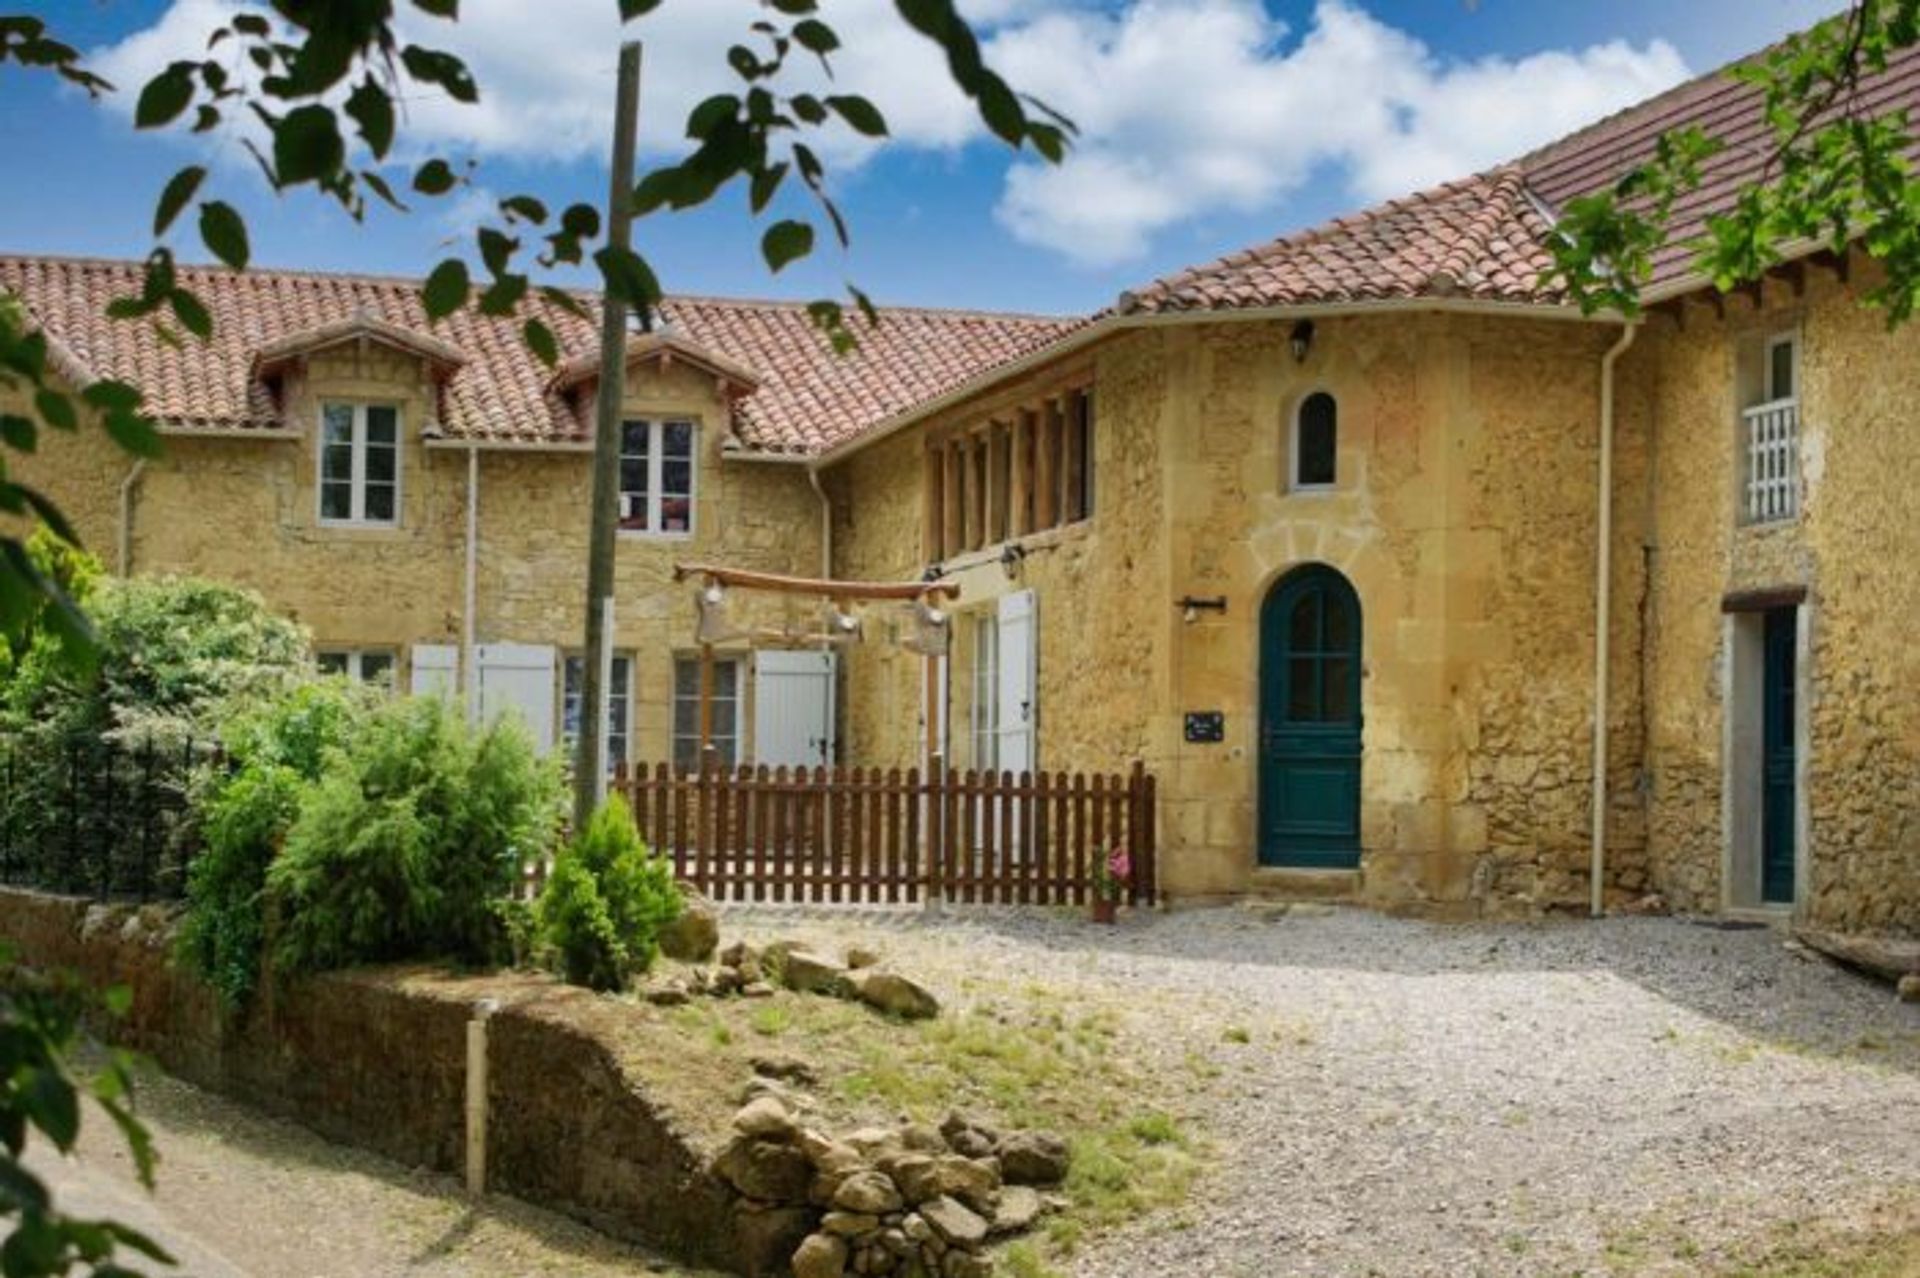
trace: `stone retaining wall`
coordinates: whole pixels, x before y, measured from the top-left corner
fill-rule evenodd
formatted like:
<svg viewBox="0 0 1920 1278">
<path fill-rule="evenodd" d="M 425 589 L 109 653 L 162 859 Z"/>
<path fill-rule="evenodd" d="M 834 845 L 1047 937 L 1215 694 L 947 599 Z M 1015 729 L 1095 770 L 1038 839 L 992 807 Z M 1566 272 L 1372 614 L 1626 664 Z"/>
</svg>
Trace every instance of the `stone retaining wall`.
<svg viewBox="0 0 1920 1278">
<path fill-rule="evenodd" d="M 678 1129 L 618 1062 L 594 1026 L 612 1005 L 542 977 L 509 973 L 465 978 L 418 966 L 332 974 L 266 992 L 245 1019 L 223 1013 L 213 992 L 171 961 L 177 915 L 166 907 L 101 906 L 81 899 L 0 888 L 0 936 L 21 961 L 37 967 L 73 969 L 96 986 L 123 984 L 133 992 L 132 1008 L 113 1035 L 184 1079 L 300 1123 L 325 1136 L 406 1163 L 455 1173 L 463 1166 L 465 1025 L 478 998 L 501 1000 L 489 1030 L 489 1187 L 584 1219 L 609 1233 L 659 1248 L 682 1260 L 749 1273 L 767 1272 L 783 1261 L 797 1239 L 737 1227 L 732 1191 L 712 1176 L 697 1137 Z"/>
</svg>

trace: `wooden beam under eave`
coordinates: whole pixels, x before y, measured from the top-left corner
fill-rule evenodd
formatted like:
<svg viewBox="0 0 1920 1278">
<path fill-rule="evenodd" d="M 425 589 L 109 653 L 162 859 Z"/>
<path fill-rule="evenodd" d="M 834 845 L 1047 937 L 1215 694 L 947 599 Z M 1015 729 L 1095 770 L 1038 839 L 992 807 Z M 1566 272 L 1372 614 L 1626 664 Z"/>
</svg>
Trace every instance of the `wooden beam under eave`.
<svg viewBox="0 0 1920 1278">
<path fill-rule="evenodd" d="M 1012 449 L 1011 465 L 1009 534 L 1011 538 L 1019 538 L 1033 531 L 1033 510 L 1032 506 L 1035 417 L 1031 409 L 1021 409 L 1014 414 L 1010 445 Z"/>
<path fill-rule="evenodd" d="M 925 451 L 923 486 L 923 556 L 926 563 L 939 562 L 944 556 L 942 540 L 944 531 L 943 511 L 944 493 L 944 479 L 941 450 L 929 446 Z"/>
<path fill-rule="evenodd" d="M 1796 299 L 1805 297 L 1807 285 L 1807 272 L 1804 260 L 1797 259 L 1782 265 L 1776 269 L 1778 275 L 1785 280 Z"/>
<path fill-rule="evenodd" d="M 1058 524 L 1059 465 L 1062 424 L 1058 399 L 1048 398 L 1042 408 L 1036 440 L 1033 488 L 1034 526 L 1036 530 L 1050 529 Z"/>
<path fill-rule="evenodd" d="M 956 446 L 950 442 L 942 446 L 944 492 L 942 549 L 939 558 L 945 560 L 960 552 L 964 543 L 963 478 L 962 462 L 963 458 Z"/>
</svg>

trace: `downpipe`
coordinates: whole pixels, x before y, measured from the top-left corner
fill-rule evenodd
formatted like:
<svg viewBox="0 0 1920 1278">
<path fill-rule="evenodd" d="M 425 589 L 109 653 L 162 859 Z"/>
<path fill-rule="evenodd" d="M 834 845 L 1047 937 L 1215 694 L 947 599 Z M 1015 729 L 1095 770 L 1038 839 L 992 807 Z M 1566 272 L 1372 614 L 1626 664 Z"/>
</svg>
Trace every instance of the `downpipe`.
<svg viewBox="0 0 1920 1278">
<path fill-rule="evenodd" d="M 1615 364 L 1633 343 L 1638 332 L 1638 320 L 1624 323 L 1620 336 L 1604 355 L 1601 363 L 1595 600 L 1596 612 L 1593 703 L 1590 877 L 1590 916 L 1596 918 L 1604 917 L 1605 850 L 1608 779 L 1612 504 L 1612 474 L 1615 407 Z"/>
</svg>

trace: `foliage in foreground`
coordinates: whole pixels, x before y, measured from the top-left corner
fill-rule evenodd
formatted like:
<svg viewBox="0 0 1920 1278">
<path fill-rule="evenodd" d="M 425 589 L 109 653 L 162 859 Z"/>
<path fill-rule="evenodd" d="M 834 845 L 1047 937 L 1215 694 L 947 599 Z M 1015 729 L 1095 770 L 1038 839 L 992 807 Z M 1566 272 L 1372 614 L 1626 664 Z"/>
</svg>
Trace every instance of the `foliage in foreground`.
<svg viewBox="0 0 1920 1278">
<path fill-rule="evenodd" d="M 511 897 L 528 857 L 543 849 L 557 826 L 562 793 L 558 771 L 537 756 L 524 728 L 509 718 L 472 731 L 449 702 L 438 698 L 401 698 L 382 703 L 352 729 L 344 746 L 327 751 L 318 779 L 301 787 L 296 814 L 265 874 L 272 966 L 285 973 L 315 972 L 374 962 L 436 956 L 477 965 L 506 958 L 509 939 L 495 902 Z"/>
<path fill-rule="evenodd" d="M 83 1082 L 71 1066 L 82 1017 L 94 1000 L 72 979 L 46 977 L 25 971 L 0 955 L 0 1189 L 0 1218 L 8 1222 L 8 1234 L 0 1250 L 0 1269 L 10 1278 L 40 1278 L 86 1271 L 98 1278 L 134 1278 L 120 1258 L 129 1251 L 166 1265 L 173 1260 L 156 1242 L 116 1220 L 75 1218 L 57 1208 L 45 1183 L 21 1162 L 34 1132 L 64 1154 L 73 1149 L 80 1130 Z M 124 1135 L 139 1179 L 151 1190 L 156 1157 L 147 1131 L 132 1112 L 132 1063 L 126 1053 L 110 1052 L 89 1086 L 92 1095 Z M 106 996 L 109 1010 L 124 1011 L 126 994 L 123 988 Z"/>
<path fill-rule="evenodd" d="M 541 938 L 556 956 L 568 982 L 601 990 L 623 989 L 633 974 L 647 970 L 657 956 L 659 931 L 679 916 L 682 900 L 667 861 L 652 854 L 638 834 L 628 806 L 614 794 L 594 813 L 585 829 L 561 852 L 536 908 Z"/>
</svg>

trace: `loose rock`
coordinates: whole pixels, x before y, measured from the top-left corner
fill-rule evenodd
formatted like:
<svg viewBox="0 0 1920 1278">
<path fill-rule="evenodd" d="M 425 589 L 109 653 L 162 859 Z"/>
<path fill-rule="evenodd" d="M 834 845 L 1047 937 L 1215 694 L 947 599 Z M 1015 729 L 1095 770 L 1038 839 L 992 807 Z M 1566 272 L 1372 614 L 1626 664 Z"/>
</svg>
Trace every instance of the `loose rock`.
<svg viewBox="0 0 1920 1278">
<path fill-rule="evenodd" d="M 1906 1003 L 1920 1003 L 1920 973 L 1911 973 L 1902 977 L 1898 983 L 1897 992 L 1899 999 Z"/>
<path fill-rule="evenodd" d="M 930 1019 L 939 1015 L 940 1005 L 932 993 L 907 977 L 880 968 L 868 968 L 852 973 L 850 978 L 854 991 L 861 1000 L 888 1014 L 908 1019 Z"/>
<path fill-rule="evenodd" d="M 997 1149 L 1004 1181 L 1008 1184 L 1045 1186 L 1057 1184 L 1064 1180 L 1068 1168 L 1070 1155 L 1066 1142 L 1051 1133 L 1022 1131 L 1010 1133 L 1002 1139 Z"/>
<path fill-rule="evenodd" d="M 783 982 L 787 987 L 796 991 L 838 997 L 843 996 L 848 988 L 847 971 L 832 960 L 806 950 L 794 949 L 787 952 L 781 969 Z"/>
<path fill-rule="evenodd" d="M 937 1236 L 951 1246 L 970 1250 L 979 1247 L 986 1239 L 988 1232 L 987 1222 L 965 1205 L 953 1198 L 942 1196 L 922 1206 L 920 1212 Z"/>
<path fill-rule="evenodd" d="M 773 1140 L 782 1140 L 792 1135 L 795 1129 L 794 1121 L 785 1104 L 773 1095 L 762 1095 L 742 1107 L 734 1116 L 733 1125 L 743 1135 Z"/>
<path fill-rule="evenodd" d="M 728 1144 L 715 1159 L 713 1171 L 746 1197 L 782 1203 L 806 1202 L 813 1177 L 813 1168 L 801 1151 L 784 1144 L 741 1136 Z"/>
<path fill-rule="evenodd" d="M 878 1171 L 868 1170 L 854 1173 L 842 1180 L 832 1198 L 832 1205 L 841 1211 L 875 1215 L 896 1210 L 903 1205 L 900 1193 L 892 1180 Z"/>
<path fill-rule="evenodd" d="M 989 1231 L 992 1236 L 999 1236 L 1022 1232 L 1030 1228 L 1046 1208 L 1039 1192 L 1027 1186 L 1007 1186 L 1000 1191 L 997 1203 L 990 1219 Z"/>
<path fill-rule="evenodd" d="M 845 956 L 847 969 L 855 970 L 874 967 L 881 963 L 881 955 L 873 949 L 856 945 L 848 948 Z"/>
<path fill-rule="evenodd" d="M 661 953 L 669 958 L 687 962 L 704 963 L 714 954 L 719 938 L 719 917 L 713 903 L 696 890 L 682 885 L 682 908 L 678 917 L 659 932 L 658 941 Z"/>
<path fill-rule="evenodd" d="M 794 1254 L 791 1264 L 794 1278 L 841 1278 L 845 1270 L 849 1250 L 844 1239 L 827 1233 L 816 1233 L 807 1237 Z"/>
</svg>

